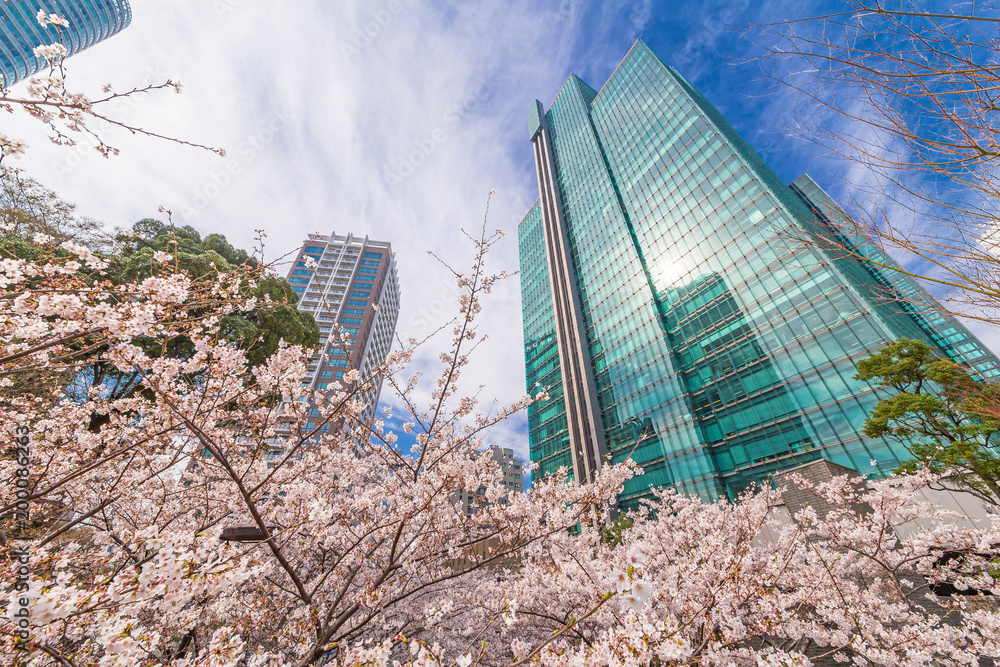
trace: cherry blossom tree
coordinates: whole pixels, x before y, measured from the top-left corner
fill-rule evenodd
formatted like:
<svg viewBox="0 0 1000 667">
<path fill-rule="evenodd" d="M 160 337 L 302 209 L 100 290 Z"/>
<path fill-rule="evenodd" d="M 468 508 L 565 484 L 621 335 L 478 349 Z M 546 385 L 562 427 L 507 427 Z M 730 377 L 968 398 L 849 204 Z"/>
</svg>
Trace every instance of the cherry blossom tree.
<svg viewBox="0 0 1000 667">
<path fill-rule="evenodd" d="M 70 240 L 87 246 L 96 251 L 109 249 L 113 242 L 112 235 L 107 231 L 105 223 L 76 213 L 76 205 L 66 201 L 21 170 L 14 168 L 4 168 L 4 175 L 0 180 L 0 224 L 9 235 L 31 238 L 37 233 L 43 233 L 60 241 Z"/>
<path fill-rule="evenodd" d="M 929 472 L 860 485 L 843 478 L 819 485 L 792 478 L 818 501 L 798 513 L 781 512 L 781 489 L 754 488 L 736 502 L 700 500 L 663 489 L 610 532 L 605 526 L 609 503 L 638 468 L 632 461 L 603 466 L 593 484 L 574 484 L 567 469 L 533 482 L 530 493 L 509 493 L 497 463 L 482 450 L 490 427 L 545 396 L 545 387 L 498 411 L 461 392 L 464 370 L 481 337 L 476 320 L 489 293 L 505 273 L 492 271 L 486 259 L 503 234 L 489 232 L 485 221 L 474 234 L 471 268 L 453 273 L 462 295 L 456 319 L 439 332 L 451 336 L 426 406 L 419 397 L 421 376 L 406 369 L 418 342 L 403 344 L 368 378 L 353 369 L 323 392 L 302 383 L 312 350 L 284 343 L 259 364 L 219 332 L 227 314 L 255 309 L 254 286 L 272 274 L 269 265 L 245 263 L 206 275 L 191 275 L 166 251 L 153 252 L 151 270 L 125 282 L 108 280 L 107 260 L 85 246 L 40 234 L 30 239 L 31 251 L 0 260 L 0 385 L 35 372 L 31 389 L 0 394 L 0 428 L 8 442 L 0 463 L 0 543 L 5 549 L 0 652 L 10 665 L 77 667 L 154 666 L 417 665 L 808 665 L 830 660 L 879 665 L 975 665 L 981 655 L 1000 655 L 1000 615 L 982 599 L 1000 592 L 995 579 L 1000 531 L 992 526 L 962 529 L 946 511 L 915 501 L 914 489 L 934 479 Z M 66 392 L 65 380 L 96 359 L 136 381 L 137 391 L 113 393 L 99 383 L 82 392 Z M 384 381 L 399 394 L 403 412 L 365 420 L 360 399 L 371 382 Z M 458 490 L 483 488 L 482 501 L 470 517 L 455 500 Z M 399 446 L 398 430 L 416 436 L 409 452 Z M 160 354 L 182 338 L 189 354 Z M 980 595 L 945 596 L 943 588 Z"/>
<path fill-rule="evenodd" d="M 991 558 L 996 556 L 999 533 L 994 527 L 961 531 L 946 512 L 914 501 L 913 491 L 930 479 L 926 474 L 873 483 L 870 488 L 857 488 L 844 477 L 816 486 L 799 477 L 793 481 L 836 508 L 823 517 L 812 506 L 792 516 L 775 513 L 781 502 L 780 490 L 752 489 L 736 502 L 705 502 L 664 489 L 645 509 L 633 515 L 633 526 L 622 533 L 622 542 L 611 548 L 589 527 L 578 536 L 561 535 L 551 540 L 546 565 L 523 569 L 527 590 L 509 589 L 518 601 L 518 617 L 511 631 L 516 658 L 554 665 L 634 664 L 689 665 L 807 665 L 831 660 L 874 665 L 976 665 L 980 655 L 998 655 L 998 614 L 933 595 L 933 585 L 945 581 L 962 588 L 999 592 Z M 903 538 L 893 528 L 920 519 L 926 527 Z M 946 565 L 939 564 L 944 550 L 956 555 Z M 761 538 L 769 524 L 776 536 L 772 541 Z M 547 587 L 561 594 L 537 595 Z"/>
<path fill-rule="evenodd" d="M 109 144 L 96 127 L 100 124 L 123 129 L 133 135 L 143 135 L 211 151 L 224 157 L 225 150 L 174 137 L 121 120 L 105 110 L 113 108 L 119 100 L 170 90 L 181 93 L 181 83 L 172 80 L 136 87 L 120 92 L 115 90 L 111 84 L 106 84 L 99 96 L 91 96 L 70 90 L 66 85 L 67 75 L 65 61 L 68 51 L 62 43 L 62 28 L 69 25 L 66 18 L 39 10 L 36 20 L 44 28 L 52 27 L 59 33 L 60 42 L 34 48 L 35 55 L 45 59 L 47 66 L 43 73 L 29 78 L 23 90 L 13 90 L 9 84 L 0 80 L 0 111 L 14 112 L 20 110 L 46 125 L 53 143 L 68 146 L 75 145 L 80 137 L 88 137 L 98 152 L 106 157 L 119 154 L 119 149 Z M 23 141 L 0 134 L 0 166 L 5 158 L 22 155 L 26 147 Z"/>
<path fill-rule="evenodd" d="M 65 243 L 61 249 L 39 236 L 37 261 L 5 259 L 0 378 L 42 366 L 71 365 L 98 346 L 102 363 L 139 374 L 142 390 L 112 399 L 97 385 L 85 397 L 63 395 L 58 385 L 10 398 L 1 406 L 11 439 L 19 426 L 30 429 L 30 457 L 3 459 L 0 476 L 10 482 L 0 503 L 5 543 L 31 537 L 31 576 L 27 591 L 17 590 L 18 561 L 10 561 L 9 611 L 23 594 L 30 598 L 29 656 L 40 664 L 236 664 L 313 664 L 325 658 L 348 664 L 378 645 L 391 652 L 405 636 L 420 641 L 430 618 L 440 613 L 449 589 L 553 534 L 567 531 L 604 506 L 636 468 L 630 464 L 610 467 L 593 486 L 565 484 L 565 474 L 537 483 L 532 493 L 494 502 L 508 493 L 496 463 L 480 453 L 483 431 L 533 400 L 532 396 L 489 416 L 474 416 L 476 401 L 456 395 L 467 347 L 474 344 L 480 300 L 498 278 L 485 270 L 485 255 L 498 236 L 487 236 L 483 226 L 472 271 L 457 278 L 465 292 L 452 343 L 428 409 L 412 408 L 402 429 L 418 431 L 416 449 L 402 454 L 382 422 L 360 423 L 361 375 L 354 369 L 329 392 L 310 392 L 300 383 L 311 351 L 286 344 L 248 374 L 246 355 L 219 336 L 219 321 L 227 312 L 254 308 L 243 295 L 262 274 L 246 266 L 204 283 L 178 272 L 161 256 L 161 273 L 122 286 L 99 281 L 106 264 L 84 247 Z M 452 502 L 457 489 L 483 487 L 492 503 L 469 518 Z M 155 350 L 180 335 L 191 342 L 193 353 L 187 358 L 165 357 Z M 251 527 L 253 543 L 224 541 L 226 527 Z M 15 656 L 20 630 L 15 622 L 4 629 L 5 649 Z M 23 499 L 39 521 L 26 526 L 15 523 Z M 388 374 L 413 353 L 404 346 L 379 373 Z M 399 382 L 404 401 L 416 390 L 418 378 Z M 108 416 L 98 430 L 87 427 L 94 412 Z M 324 425 L 343 423 L 353 427 L 325 432 Z"/>
<path fill-rule="evenodd" d="M 258 367 L 217 334 L 222 314 L 249 308 L 244 290 L 267 269 L 242 267 L 202 283 L 176 271 L 165 255 L 156 274 L 122 286 L 99 281 L 105 262 L 85 248 L 38 237 L 37 260 L 4 260 L 0 340 L 0 378 L 44 365 L 71 364 L 98 342 L 106 363 L 139 372 L 142 391 L 110 400 L 98 385 L 85 396 L 67 397 L 57 385 L 7 399 L 0 406 L 9 443 L 27 426 L 28 452 L 1 460 L 3 543 L 26 545 L 30 575 L 21 577 L 19 558 L 8 559 L 3 649 L 18 665 L 389 665 L 512 664 L 807 665 L 827 657 L 881 665 L 973 665 L 980 655 L 1000 655 L 999 613 L 934 594 L 936 584 L 1000 594 L 994 578 L 1000 531 L 991 527 L 960 530 L 945 512 L 914 501 L 913 489 L 929 480 L 929 472 L 857 487 L 842 479 L 811 489 L 835 509 L 824 515 L 810 508 L 791 516 L 778 514 L 779 490 L 754 489 L 735 502 L 707 502 L 662 489 L 612 541 L 600 524 L 609 500 L 637 470 L 632 462 L 606 467 L 593 485 L 568 484 L 567 472 L 535 481 L 529 494 L 509 494 L 497 464 L 481 452 L 484 430 L 538 398 L 529 396 L 491 416 L 476 415 L 476 400 L 462 397 L 458 382 L 478 335 L 475 318 L 498 276 L 484 262 L 498 235 L 488 235 L 483 225 L 471 271 L 456 274 L 464 296 L 429 407 L 416 406 L 420 378 L 402 371 L 414 348 L 405 345 L 380 369 L 409 405 L 399 429 L 417 433 L 413 451 L 399 451 L 396 433 L 380 419 L 362 423 L 359 396 L 365 383 L 355 369 L 327 392 L 313 392 L 301 384 L 310 350 L 285 345 Z M 184 359 L 155 354 L 155 343 L 177 336 L 191 340 L 193 353 Z M 468 517 L 454 501 L 456 490 L 484 487 L 486 503 Z M 22 599 L 30 601 L 24 636 L 16 612 Z M 94 411 L 109 417 L 96 432 L 87 426 Z M 916 522 L 920 525 L 901 538 L 895 527 Z M 18 517 L 24 499 L 32 515 Z M 324 432 L 326 424 L 352 425 Z"/>
<path fill-rule="evenodd" d="M 955 3 L 935 11 L 911 0 L 895 3 L 849 0 L 837 11 L 816 16 L 808 6 L 782 22 L 749 25 L 743 33 L 761 49 L 757 61 L 782 101 L 787 136 L 812 143 L 837 158 L 850 169 L 846 186 L 850 219 L 843 222 L 849 237 L 864 234 L 905 265 L 905 269 L 885 263 L 844 243 L 831 242 L 831 251 L 915 277 L 937 294 L 947 294 L 945 305 L 954 314 L 999 323 L 997 278 L 1000 266 L 1000 219 L 997 214 L 1000 183 L 995 165 L 999 153 L 997 50 L 999 17 L 995 3 Z"/>
</svg>

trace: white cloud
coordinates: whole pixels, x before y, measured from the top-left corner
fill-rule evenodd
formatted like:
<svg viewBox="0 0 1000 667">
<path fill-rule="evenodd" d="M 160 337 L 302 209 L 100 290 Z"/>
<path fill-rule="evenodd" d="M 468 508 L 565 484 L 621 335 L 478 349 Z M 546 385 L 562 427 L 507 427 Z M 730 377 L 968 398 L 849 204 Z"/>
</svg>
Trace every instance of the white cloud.
<svg viewBox="0 0 1000 667">
<path fill-rule="evenodd" d="M 490 259 L 493 269 L 518 270 L 516 224 L 538 194 L 525 122 L 528 105 L 535 97 L 550 101 L 568 75 L 579 10 L 574 2 L 539 3 L 530 1 L 443 4 L 426 0 L 321 3 L 294 0 L 133 0 L 134 21 L 126 31 L 68 60 L 69 81 L 74 89 L 95 92 L 108 80 L 120 90 L 169 78 L 183 82 L 183 95 L 162 91 L 116 109 L 123 120 L 167 134 L 228 149 L 226 158 L 112 129 L 107 134 L 122 155 L 106 160 L 92 152 L 50 145 L 38 124 L 25 118 L 10 118 L 4 133 L 28 140 L 29 152 L 20 165 L 89 215 L 122 227 L 144 217 L 156 217 L 159 204 L 173 210 L 175 222 L 225 234 L 237 246 L 250 247 L 257 227 L 267 231 L 267 255 L 273 258 L 292 251 L 308 232 L 352 232 L 391 242 L 397 254 L 403 296 L 398 335 L 422 337 L 455 310 L 450 274 L 425 253 L 430 249 L 459 268 L 470 265 L 472 249 L 458 229 L 479 229 L 490 188 L 498 189 L 488 224 L 508 233 Z M 519 288 L 516 276 L 489 295 L 481 329 L 489 335 L 464 379 L 470 392 L 483 383 L 483 400 L 513 401 L 525 393 Z M 490 437 L 495 444 L 513 447 L 527 460 L 524 420 L 518 418 Z M 419 354 L 415 367 L 429 369 L 446 339 Z"/>
<path fill-rule="evenodd" d="M 451 274 L 425 254 L 430 249 L 457 267 L 468 267 L 472 252 L 458 228 L 479 229 L 489 189 L 497 189 L 488 225 L 506 230 L 507 237 L 490 257 L 492 268 L 517 271 L 516 224 L 538 194 L 525 120 L 528 106 L 536 97 L 548 105 L 573 70 L 598 89 L 651 19 L 655 3 L 610 2 L 594 7 L 579 0 L 452 2 L 429 0 L 346 0 L 330 3 L 302 0 L 133 0 L 134 22 L 126 31 L 68 60 L 71 88 L 95 92 L 108 80 L 120 90 L 173 78 L 185 84 L 182 96 L 165 91 L 118 105 L 116 118 L 174 136 L 228 149 L 227 158 L 110 128 L 108 136 L 123 154 L 106 160 L 91 152 L 50 145 L 37 122 L 18 116 L 5 117 L 4 134 L 30 142 L 20 166 L 78 205 L 82 213 L 122 227 L 144 217 L 156 217 L 159 204 L 174 210 L 176 222 L 224 234 L 237 246 L 250 247 L 257 228 L 266 230 L 269 258 L 293 251 L 308 232 L 352 232 L 391 242 L 397 254 L 403 295 L 398 334 L 421 338 L 456 310 Z M 482 401 L 512 402 L 525 393 L 518 278 L 512 278 L 489 295 L 481 328 L 488 336 L 464 379 L 469 393 L 483 384 Z M 709 4 L 678 46 L 660 54 L 694 82 L 725 64 L 716 52 L 726 30 L 748 6 L 741 0 L 734 4 Z M 514 448 L 528 459 L 523 417 L 495 429 L 489 442 Z M 430 385 L 438 353 L 447 341 L 444 337 L 414 360 Z M 779 124 L 794 108 L 787 95 L 775 95 L 762 118 Z M 864 182 L 868 174 L 847 173 L 847 183 Z M 713 100 L 722 106 L 744 104 L 735 98 Z"/>
</svg>

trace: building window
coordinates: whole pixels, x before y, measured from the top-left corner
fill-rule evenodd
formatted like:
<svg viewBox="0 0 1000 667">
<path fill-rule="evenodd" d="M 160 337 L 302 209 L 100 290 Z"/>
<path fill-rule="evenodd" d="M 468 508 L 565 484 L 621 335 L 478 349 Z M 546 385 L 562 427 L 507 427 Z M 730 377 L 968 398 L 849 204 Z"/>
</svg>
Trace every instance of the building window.
<svg viewBox="0 0 1000 667">
<path fill-rule="evenodd" d="M 362 306 L 362 307 L 367 305 L 367 301 L 363 301 L 348 299 L 346 304 L 353 306 Z"/>
<path fill-rule="evenodd" d="M 345 372 L 343 371 L 337 371 L 335 375 L 335 378 L 338 379 L 342 379 L 344 375 Z"/>
<path fill-rule="evenodd" d="M 295 285 L 294 287 L 293 285 L 293 290 L 300 294 L 301 294 L 306 290 L 305 286 L 299 286 Z"/>
<path fill-rule="evenodd" d="M 362 260 L 361 263 L 362 266 L 371 266 L 376 267 L 380 266 L 380 262 L 366 260 Z"/>
<path fill-rule="evenodd" d="M 308 246 L 304 248 L 303 252 L 308 253 L 318 253 L 322 254 L 325 248 L 321 247 Z"/>
<path fill-rule="evenodd" d="M 370 292 L 351 291 L 349 296 L 355 297 L 368 299 L 371 295 Z"/>
<path fill-rule="evenodd" d="M 311 276 L 313 272 L 308 270 L 301 270 L 295 269 L 297 270 L 293 270 L 293 275 L 302 276 Z"/>
<path fill-rule="evenodd" d="M 382 253 L 366 252 L 365 251 L 364 256 L 364 257 L 368 259 L 381 259 L 382 257 Z"/>
<path fill-rule="evenodd" d="M 378 273 L 378 269 L 366 267 L 363 267 L 359 269 L 359 273 L 366 274 L 376 274 Z"/>
<path fill-rule="evenodd" d="M 345 318 L 347 317 L 341 319 L 341 324 L 356 325 L 361 325 L 363 322 L 363 320 L 358 318 Z"/>
<path fill-rule="evenodd" d="M 354 288 L 366 289 L 370 290 L 374 288 L 372 283 L 361 282 L 359 281 L 354 284 Z"/>
<path fill-rule="evenodd" d="M 331 371 L 322 371 L 320 375 L 321 380 L 322 379 L 329 379 L 333 376 Z"/>
<path fill-rule="evenodd" d="M 311 281 L 310 280 L 309 278 L 302 278 L 294 277 L 290 279 L 289 280 L 290 283 L 303 284 L 307 284 Z"/>
</svg>

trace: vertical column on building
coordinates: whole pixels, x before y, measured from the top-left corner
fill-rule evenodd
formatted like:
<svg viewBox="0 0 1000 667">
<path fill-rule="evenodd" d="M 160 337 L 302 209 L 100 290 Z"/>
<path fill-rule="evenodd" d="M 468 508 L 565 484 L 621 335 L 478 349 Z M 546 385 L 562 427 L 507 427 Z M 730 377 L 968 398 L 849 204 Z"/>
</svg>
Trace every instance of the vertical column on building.
<svg viewBox="0 0 1000 667">
<path fill-rule="evenodd" d="M 607 449 L 597 396 L 596 384 L 587 343 L 581 300 L 577 290 L 567 231 L 557 182 L 549 133 L 545 124 L 545 116 L 541 103 L 536 101 L 532 118 L 536 126 L 531 129 L 539 188 L 558 348 L 574 475 L 578 482 L 591 482 L 602 464 Z"/>
</svg>

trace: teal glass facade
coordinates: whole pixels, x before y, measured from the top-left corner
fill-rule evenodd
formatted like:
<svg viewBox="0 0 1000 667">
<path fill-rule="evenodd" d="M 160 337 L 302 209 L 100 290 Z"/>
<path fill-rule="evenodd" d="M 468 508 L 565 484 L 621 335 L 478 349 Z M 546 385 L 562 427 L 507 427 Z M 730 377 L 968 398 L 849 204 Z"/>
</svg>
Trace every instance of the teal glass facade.
<svg viewBox="0 0 1000 667">
<path fill-rule="evenodd" d="M 3 85 L 8 86 L 46 68 L 45 58 L 36 57 L 32 51 L 36 47 L 61 42 L 71 56 L 110 36 L 119 32 L 129 25 L 132 15 L 128 0 L 6 0 L 0 3 L 0 73 L 3 77 Z M 41 26 L 35 16 L 41 9 L 48 14 L 57 14 L 68 21 L 69 27 L 61 27 L 61 33 L 51 26 Z"/>
<path fill-rule="evenodd" d="M 547 386 L 551 399 L 528 409 L 531 457 L 543 475 L 565 465 L 581 480 L 604 461 L 634 458 L 645 473 L 630 482 L 618 499 L 627 507 L 654 487 L 672 485 L 707 498 L 735 493 L 772 473 L 822 457 L 865 473 L 886 472 L 907 456 L 900 444 L 862 435 L 863 418 L 878 399 L 869 386 L 853 379 L 857 362 L 897 337 L 923 338 L 985 377 L 997 377 L 1000 364 L 960 323 L 935 311 L 932 297 L 906 276 L 832 252 L 815 240 L 833 237 L 872 259 L 880 249 L 850 227 L 843 211 L 807 175 L 786 186 L 700 93 L 638 41 L 599 93 L 572 75 L 546 112 L 535 102 L 528 114 L 529 133 L 534 143 L 541 197 L 518 226 L 527 384 Z M 589 419 L 584 398 L 593 398 L 598 418 Z M 892 268 L 892 260 L 881 255 L 876 260 Z"/>
</svg>

